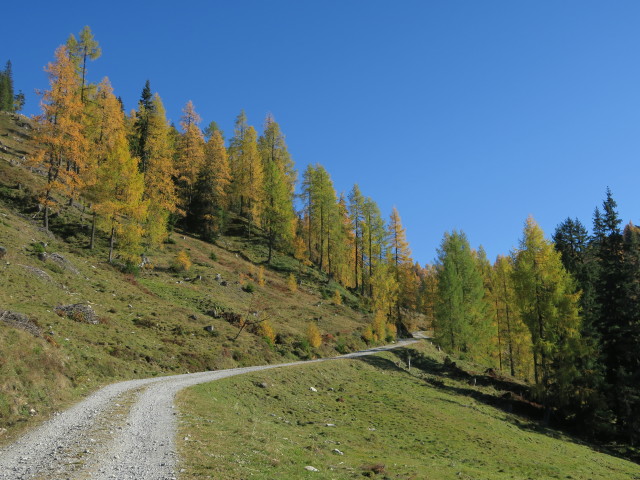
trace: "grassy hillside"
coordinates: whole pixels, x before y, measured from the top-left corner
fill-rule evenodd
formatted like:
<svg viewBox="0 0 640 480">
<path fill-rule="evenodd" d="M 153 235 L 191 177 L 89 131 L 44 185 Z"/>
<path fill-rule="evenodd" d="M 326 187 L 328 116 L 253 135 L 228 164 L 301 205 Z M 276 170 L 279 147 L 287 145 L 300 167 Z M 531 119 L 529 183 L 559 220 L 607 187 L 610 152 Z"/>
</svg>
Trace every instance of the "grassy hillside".
<svg viewBox="0 0 640 480">
<path fill-rule="evenodd" d="M 163 249 L 147 254 L 153 266 L 134 276 L 107 263 L 107 239 L 100 236 L 96 250 L 89 251 L 89 218 L 78 204 L 64 209 L 51 219 L 51 234 L 42 230 L 34 196 L 43 178 L 29 171 L 23 157 L 32 151 L 29 123 L 24 117 L 0 114 L 0 245 L 7 253 L 0 261 L 0 310 L 27 315 L 31 332 L 15 327 L 16 322 L 0 321 L 0 443 L 27 423 L 39 421 L 50 413 L 103 384 L 119 379 L 224 368 L 333 354 L 361 347 L 360 330 L 369 319 L 356 308 L 359 300 L 341 288 L 345 305 L 333 305 L 329 299 L 339 287 L 316 271 L 285 255 L 276 255 L 272 267 L 264 267 L 264 285 L 258 284 L 259 270 L 266 257 L 266 248 L 259 237 L 226 236 L 214 246 L 175 231 Z M 239 329 L 223 318 L 214 318 L 214 313 L 224 311 L 254 318 L 254 314 L 267 317 L 278 335 L 274 344 L 247 330 L 234 340 Z M 55 307 L 73 304 L 91 305 L 98 324 L 85 323 L 82 314 L 58 315 Z M 325 335 L 325 342 L 319 349 L 311 349 L 305 339 L 307 324 L 314 321 Z M 179 251 L 186 251 L 194 265 L 188 272 L 176 273 L 169 268 Z M 303 280 L 297 292 L 291 293 L 286 280 L 292 271 Z M 250 282 L 255 288 L 251 294 L 245 287 Z"/>
<path fill-rule="evenodd" d="M 488 375 L 476 375 L 476 383 L 455 366 L 445 366 L 442 354 L 428 343 L 415 348 L 389 352 L 356 360 L 345 360 L 280 369 L 233 377 L 185 390 L 178 398 L 181 411 L 179 442 L 183 459 L 181 480 L 201 478 L 232 479 L 244 478 L 349 479 L 368 477 L 384 479 L 640 479 L 640 466 L 606 454 L 555 431 L 542 428 L 539 423 L 508 412 L 528 407 L 513 394 L 505 394 L 503 382 Z M 407 355 L 411 355 L 413 368 L 407 370 Z M 511 384 L 512 391 L 527 387 Z M 306 466 L 317 468 L 317 473 L 305 470 Z"/>
</svg>

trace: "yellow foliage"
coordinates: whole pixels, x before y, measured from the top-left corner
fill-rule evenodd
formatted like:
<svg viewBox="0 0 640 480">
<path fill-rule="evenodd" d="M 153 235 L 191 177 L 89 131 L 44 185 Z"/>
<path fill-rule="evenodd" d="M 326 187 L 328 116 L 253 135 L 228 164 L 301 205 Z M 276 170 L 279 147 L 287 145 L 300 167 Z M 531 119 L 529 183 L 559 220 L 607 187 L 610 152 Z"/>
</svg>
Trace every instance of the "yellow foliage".
<svg viewBox="0 0 640 480">
<path fill-rule="evenodd" d="M 341 305 L 342 303 L 342 296 L 337 288 L 334 292 L 334 295 L 332 300 L 333 304 L 337 305 Z"/>
<path fill-rule="evenodd" d="M 190 270 L 192 263 L 186 251 L 182 250 L 176 255 L 171 265 L 173 270 L 177 272 L 186 272 Z"/>
<path fill-rule="evenodd" d="M 265 338 L 272 344 L 275 342 L 276 335 L 275 331 L 271 325 L 268 321 L 264 321 L 257 325 L 257 334 Z"/>
<path fill-rule="evenodd" d="M 371 343 L 374 339 L 374 334 L 371 326 L 367 326 L 364 331 L 362 335 L 362 337 L 367 344 Z"/>
<path fill-rule="evenodd" d="M 292 272 L 288 277 L 287 284 L 288 288 L 290 292 L 295 292 L 298 290 L 297 283 L 295 276 Z"/>
<path fill-rule="evenodd" d="M 259 286 L 265 286 L 266 282 L 265 277 L 264 267 L 260 266 L 257 272 L 257 276 L 256 280 Z"/>
<path fill-rule="evenodd" d="M 377 311 L 373 320 L 372 325 L 373 336 L 376 341 L 383 341 L 386 337 L 386 316 L 382 311 Z"/>
<path fill-rule="evenodd" d="M 321 346 L 322 342 L 322 338 L 319 329 L 315 323 L 312 322 L 308 324 L 307 331 L 307 339 L 309 343 L 313 348 L 317 348 Z"/>
<path fill-rule="evenodd" d="M 301 262 L 306 265 L 310 263 L 308 259 L 306 245 L 303 236 L 296 236 L 293 241 L 294 258 L 295 258 Z"/>
<path fill-rule="evenodd" d="M 395 324 L 391 323 L 387 323 L 386 325 L 387 339 L 395 340 L 397 337 L 397 328 Z"/>
</svg>

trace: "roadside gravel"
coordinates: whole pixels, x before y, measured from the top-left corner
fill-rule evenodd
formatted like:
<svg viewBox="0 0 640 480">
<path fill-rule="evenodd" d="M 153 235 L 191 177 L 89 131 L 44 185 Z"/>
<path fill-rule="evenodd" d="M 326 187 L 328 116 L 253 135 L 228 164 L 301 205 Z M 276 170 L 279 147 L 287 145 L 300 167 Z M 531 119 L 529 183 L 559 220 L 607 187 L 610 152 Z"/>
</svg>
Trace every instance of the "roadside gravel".
<svg viewBox="0 0 640 480">
<path fill-rule="evenodd" d="M 173 402 L 177 392 L 190 386 L 244 373 L 303 364 L 364 356 L 414 343 L 417 340 L 404 340 L 395 344 L 336 357 L 303 362 L 258 366 L 120 382 L 101 389 L 73 407 L 59 414 L 0 451 L 0 479 L 20 480 L 25 479 L 68 479 L 169 480 L 177 478 L 178 459 L 175 452 L 176 412 Z"/>
</svg>

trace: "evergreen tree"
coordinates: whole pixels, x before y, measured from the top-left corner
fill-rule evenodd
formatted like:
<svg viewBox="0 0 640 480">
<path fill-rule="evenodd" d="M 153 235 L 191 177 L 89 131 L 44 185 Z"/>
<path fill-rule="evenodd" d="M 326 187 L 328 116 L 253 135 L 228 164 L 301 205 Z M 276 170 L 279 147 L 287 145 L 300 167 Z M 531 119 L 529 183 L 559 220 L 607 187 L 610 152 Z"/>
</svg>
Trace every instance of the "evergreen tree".
<svg viewBox="0 0 640 480">
<path fill-rule="evenodd" d="M 640 296 L 640 229 L 629 223 L 623 231 L 624 270 L 625 282 L 622 286 L 625 293 L 622 307 L 624 318 L 620 323 L 616 342 L 619 365 L 616 372 L 615 383 L 612 390 L 616 400 L 618 420 L 621 432 L 630 444 L 635 445 L 640 439 Z"/>
<path fill-rule="evenodd" d="M 618 216 L 616 203 L 608 187 L 601 215 L 597 209 L 594 218 L 594 244 L 599 265 L 598 276 L 596 284 L 597 316 L 594 322 L 600 341 L 601 361 L 604 368 L 608 399 L 616 418 L 617 429 L 632 443 L 638 440 L 640 403 L 640 355 L 638 354 L 640 342 L 640 316 L 637 311 L 640 298 L 640 252 L 638 246 L 638 233 L 636 228 L 630 225 L 625 228 L 624 236 L 620 229 L 621 221 Z"/>
<path fill-rule="evenodd" d="M 578 219 L 568 218 L 556 228 L 553 238 L 556 250 L 560 252 L 563 265 L 576 281 L 581 292 L 580 305 L 582 320 L 582 332 L 583 336 L 595 342 L 597 338 L 597 332 L 593 325 L 597 315 L 597 302 L 595 297 L 596 282 L 598 274 L 598 263 L 595 245 L 590 240 L 587 230 Z"/>
<path fill-rule="evenodd" d="M 130 141 L 132 153 L 140 159 L 139 169 L 143 173 L 145 173 L 149 159 L 149 150 L 147 145 L 149 136 L 149 127 L 150 119 L 154 113 L 154 102 L 149 80 L 147 80 L 141 94 L 141 97 L 138 103 L 138 109 L 135 114 L 135 118 L 133 126 L 133 130 Z"/>
<path fill-rule="evenodd" d="M 216 121 L 211 121 L 209 124 L 203 131 L 204 136 L 207 141 L 210 139 L 214 132 L 218 132 L 218 133 L 223 140 L 224 140 L 224 132 L 220 129 Z"/>
<path fill-rule="evenodd" d="M 17 97 L 14 93 L 12 65 L 10 59 L 7 63 L 4 70 L 0 72 L 0 111 L 12 112 L 16 111 L 16 103 Z"/>
</svg>

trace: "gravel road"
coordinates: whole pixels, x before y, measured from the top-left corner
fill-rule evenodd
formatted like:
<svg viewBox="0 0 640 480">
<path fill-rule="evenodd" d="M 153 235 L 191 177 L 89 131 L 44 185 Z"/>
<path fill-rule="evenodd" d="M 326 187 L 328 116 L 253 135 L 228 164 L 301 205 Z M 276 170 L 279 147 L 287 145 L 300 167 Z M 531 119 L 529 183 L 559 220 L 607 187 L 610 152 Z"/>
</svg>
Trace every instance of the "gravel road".
<svg viewBox="0 0 640 480">
<path fill-rule="evenodd" d="M 302 364 L 363 356 L 407 345 L 417 340 L 404 340 L 395 344 L 336 357 L 303 362 L 241 368 L 128 381 L 112 384 L 98 391 L 66 411 L 57 415 L 0 452 L 0 479 L 20 480 L 25 479 L 72 479 L 167 480 L 177 478 L 177 458 L 175 444 L 177 412 L 173 404 L 176 392 L 187 387 L 245 373 Z"/>
</svg>

